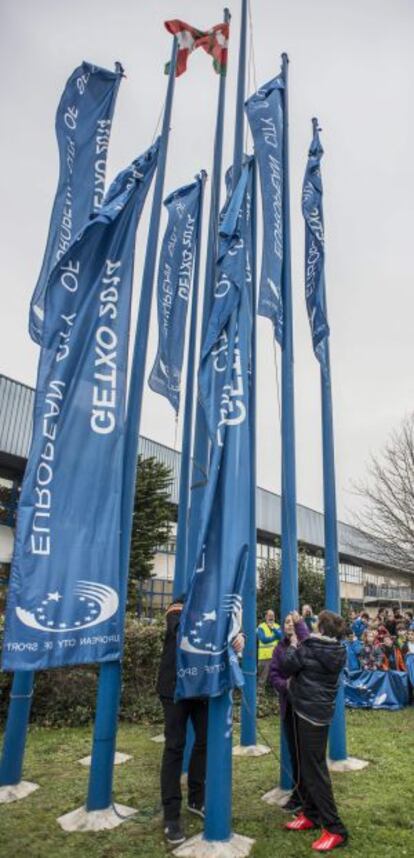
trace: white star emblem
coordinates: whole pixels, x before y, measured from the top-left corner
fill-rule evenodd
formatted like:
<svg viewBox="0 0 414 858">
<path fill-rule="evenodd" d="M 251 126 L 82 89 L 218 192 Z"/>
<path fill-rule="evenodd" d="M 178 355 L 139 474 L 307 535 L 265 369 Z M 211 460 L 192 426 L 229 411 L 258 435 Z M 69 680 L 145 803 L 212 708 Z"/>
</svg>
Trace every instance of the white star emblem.
<svg viewBox="0 0 414 858">
<path fill-rule="evenodd" d="M 57 591 L 56 591 L 52 593 L 48 593 L 48 597 L 47 598 L 48 601 L 54 601 L 58 603 L 61 598 L 62 600 L 62 595 Z"/>
</svg>

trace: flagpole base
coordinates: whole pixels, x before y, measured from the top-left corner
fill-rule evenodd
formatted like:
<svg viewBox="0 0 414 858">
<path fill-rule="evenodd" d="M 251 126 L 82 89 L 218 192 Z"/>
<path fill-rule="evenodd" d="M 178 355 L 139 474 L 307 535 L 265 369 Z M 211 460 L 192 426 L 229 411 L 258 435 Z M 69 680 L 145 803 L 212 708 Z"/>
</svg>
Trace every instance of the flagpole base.
<svg viewBox="0 0 414 858">
<path fill-rule="evenodd" d="M 267 746 L 262 744 L 248 745 L 245 746 L 240 744 L 233 747 L 233 756 L 246 757 L 257 757 L 269 754 L 272 750 Z"/>
<path fill-rule="evenodd" d="M 164 734 L 158 734 L 152 737 L 151 736 L 151 741 L 155 743 L 159 743 L 160 744 L 165 742 L 165 738 Z"/>
<path fill-rule="evenodd" d="M 276 805 L 283 808 L 289 799 L 291 795 L 291 790 L 286 790 L 279 787 L 275 787 L 262 796 L 262 801 L 270 805 L 274 806 Z"/>
<path fill-rule="evenodd" d="M 174 850 L 173 854 L 179 858 L 242 858 L 249 855 L 255 841 L 248 837 L 233 833 L 228 841 L 209 841 L 205 840 L 203 834 L 196 835 Z"/>
<path fill-rule="evenodd" d="M 132 756 L 128 754 L 120 752 L 115 752 L 114 765 L 119 765 L 123 764 L 132 759 Z M 78 759 L 78 763 L 86 767 L 90 767 L 91 763 L 91 755 L 89 755 L 79 760 Z"/>
<path fill-rule="evenodd" d="M 80 807 L 75 810 L 61 816 L 56 820 L 63 830 L 69 832 L 75 832 L 98 831 L 116 828 L 121 824 L 133 817 L 137 813 L 136 809 L 126 806 L 118 804 L 114 804 L 102 810 L 87 811 L 85 806 Z"/>
<path fill-rule="evenodd" d="M 369 765 L 368 761 L 363 760 L 353 757 L 348 756 L 345 760 L 337 760 L 335 761 L 328 759 L 328 769 L 333 772 L 337 772 L 342 773 L 348 772 L 359 771 L 365 768 Z"/>
<path fill-rule="evenodd" d="M 30 794 L 39 789 L 39 785 L 28 781 L 20 781 L 19 784 L 0 786 L 0 804 L 5 804 L 26 798 Z"/>
</svg>

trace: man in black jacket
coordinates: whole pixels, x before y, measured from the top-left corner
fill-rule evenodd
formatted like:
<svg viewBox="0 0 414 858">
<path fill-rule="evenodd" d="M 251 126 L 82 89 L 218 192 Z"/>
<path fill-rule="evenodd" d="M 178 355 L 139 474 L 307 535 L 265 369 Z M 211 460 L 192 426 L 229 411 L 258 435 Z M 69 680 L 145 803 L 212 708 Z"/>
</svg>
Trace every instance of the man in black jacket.
<svg viewBox="0 0 414 858">
<path fill-rule="evenodd" d="M 180 820 L 181 804 L 181 776 L 188 721 L 192 722 L 195 737 L 188 769 L 188 811 L 204 818 L 204 802 L 208 706 L 208 698 L 181 699 L 175 702 L 177 636 L 185 597 L 179 597 L 169 606 L 166 613 L 166 622 L 167 626 L 157 684 L 157 691 L 160 697 L 164 713 L 165 743 L 161 768 L 161 794 L 164 816 L 164 832 L 168 842 L 177 845 L 185 840 Z M 236 653 L 241 654 L 244 647 L 244 636 L 239 633 L 231 643 Z"/>
<path fill-rule="evenodd" d="M 298 646 L 291 646 L 286 653 L 282 670 L 289 679 L 289 695 L 292 707 L 296 715 L 297 735 L 302 784 L 303 812 L 284 827 L 291 831 L 309 830 L 323 824 L 322 836 L 311 845 L 317 851 L 326 852 L 344 845 L 347 840 L 347 831 L 338 814 L 333 794 L 331 781 L 326 760 L 326 755 L 329 727 L 333 717 L 341 673 L 346 661 L 346 649 L 340 641 L 345 633 L 345 621 L 338 615 L 329 611 L 322 611 L 318 619 L 318 634 L 312 634 Z"/>
</svg>

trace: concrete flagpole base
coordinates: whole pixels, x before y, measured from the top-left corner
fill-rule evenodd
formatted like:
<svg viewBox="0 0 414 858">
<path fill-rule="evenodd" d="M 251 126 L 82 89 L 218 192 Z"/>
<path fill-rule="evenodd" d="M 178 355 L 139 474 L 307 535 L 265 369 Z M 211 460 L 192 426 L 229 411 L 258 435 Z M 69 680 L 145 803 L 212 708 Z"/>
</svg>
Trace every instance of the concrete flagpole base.
<svg viewBox="0 0 414 858">
<path fill-rule="evenodd" d="M 131 755 L 121 752 L 115 752 L 114 765 L 119 765 L 123 764 L 132 759 Z M 90 767 L 91 763 L 91 755 L 89 755 L 79 760 L 78 759 L 78 763 L 86 767 Z"/>
<path fill-rule="evenodd" d="M 165 738 L 164 734 L 159 734 L 151 738 L 151 741 L 157 743 L 163 743 L 165 742 Z"/>
<path fill-rule="evenodd" d="M 179 858 L 242 858 L 249 855 L 255 841 L 248 837 L 233 833 L 228 841 L 208 841 L 204 839 L 203 834 L 196 835 L 174 850 L 173 854 Z"/>
<path fill-rule="evenodd" d="M 249 745 L 243 746 L 239 744 L 233 747 L 233 756 L 248 757 L 256 757 L 266 755 L 272 751 L 269 747 L 262 744 Z"/>
<path fill-rule="evenodd" d="M 328 758 L 328 767 L 330 771 L 335 772 L 350 772 L 362 770 L 368 766 L 370 762 L 349 756 L 343 760 L 333 761 Z"/>
<path fill-rule="evenodd" d="M 39 789 L 39 785 L 28 781 L 20 781 L 19 784 L 0 786 L 0 804 L 5 803 L 9 803 L 26 798 L 30 794 Z"/>
<path fill-rule="evenodd" d="M 275 787 L 262 796 L 262 801 L 270 805 L 274 806 L 276 805 L 283 808 L 289 799 L 291 795 L 291 790 L 285 790 L 279 787 Z"/>
<path fill-rule="evenodd" d="M 85 805 L 60 817 L 56 820 L 64 831 L 73 832 L 99 831 L 115 828 L 132 817 L 137 813 L 136 809 L 119 804 L 115 804 L 103 810 L 87 811 Z"/>
</svg>

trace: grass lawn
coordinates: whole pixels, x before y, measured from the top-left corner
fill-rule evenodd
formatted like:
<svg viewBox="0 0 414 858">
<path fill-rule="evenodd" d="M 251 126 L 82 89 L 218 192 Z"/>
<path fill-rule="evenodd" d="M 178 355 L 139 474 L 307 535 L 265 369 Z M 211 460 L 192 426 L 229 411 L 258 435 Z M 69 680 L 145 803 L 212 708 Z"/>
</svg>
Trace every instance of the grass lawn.
<svg viewBox="0 0 414 858">
<path fill-rule="evenodd" d="M 67 834 L 55 823 L 58 816 L 81 805 L 86 795 L 87 771 L 75 761 L 90 752 L 90 731 L 86 729 L 32 729 L 29 738 L 24 777 L 40 784 L 41 788 L 25 800 L 0 807 L 0 857 L 5 858 L 109 858 L 160 858 L 168 853 L 163 843 L 158 792 L 158 775 L 162 746 L 149 741 L 155 728 L 122 725 L 119 732 L 118 749 L 133 754 L 133 760 L 116 768 L 114 795 L 118 802 L 140 809 L 137 817 L 112 831 L 95 834 Z M 334 784 L 341 815 L 349 828 L 352 838 L 349 847 L 339 854 L 369 858 L 384 858 L 388 856 L 414 856 L 414 707 L 396 713 L 376 711 L 347 712 L 349 753 L 370 761 L 369 769 L 358 773 L 334 775 Z M 234 830 L 257 839 L 251 854 L 263 858 L 300 858 L 311 853 L 312 833 L 286 834 L 281 831 L 281 824 L 286 818 L 282 812 L 263 803 L 260 796 L 277 784 L 278 774 L 278 721 L 270 718 L 259 720 L 260 740 L 266 739 L 276 753 L 260 759 L 234 759 Z M 201 830 L 202 822 L 185 814 L 185 823 L 188 836 Z"/>
</svg>

